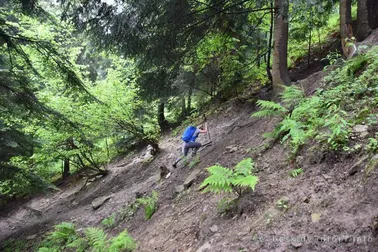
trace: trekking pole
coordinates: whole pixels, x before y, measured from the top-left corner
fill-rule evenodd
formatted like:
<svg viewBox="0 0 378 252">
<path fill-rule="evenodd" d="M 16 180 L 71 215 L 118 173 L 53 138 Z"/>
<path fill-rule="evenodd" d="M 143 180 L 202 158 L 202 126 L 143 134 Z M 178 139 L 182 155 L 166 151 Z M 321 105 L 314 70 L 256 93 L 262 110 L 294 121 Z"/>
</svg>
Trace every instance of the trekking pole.
<svg viewBox="0 0 378 252">
<path fill-rule="evenodd" d="M 210 142 L 212 142 L 209 129 L 207 123 L 207 119 L 204 113 L 203 118 L 204 116 L 204 120 L 207 126 L 206 129 L 207 127 L 207 132 L 209 139 Z"/>
</svg>

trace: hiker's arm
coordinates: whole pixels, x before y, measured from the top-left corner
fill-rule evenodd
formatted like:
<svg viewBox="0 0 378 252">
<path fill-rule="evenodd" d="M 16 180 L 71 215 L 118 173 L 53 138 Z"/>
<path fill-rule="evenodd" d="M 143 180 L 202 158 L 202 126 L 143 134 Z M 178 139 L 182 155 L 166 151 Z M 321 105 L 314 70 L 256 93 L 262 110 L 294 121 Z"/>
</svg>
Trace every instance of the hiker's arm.
<svg viewBox="0 0 378 252">
<path fill-rule="evenodd" d="M 200 129 L 200 133 L 207 133 L 208 131 L 207 121 L 206 123 L 205 121 L 205 129 L 203 130 Z"/>
</svg>

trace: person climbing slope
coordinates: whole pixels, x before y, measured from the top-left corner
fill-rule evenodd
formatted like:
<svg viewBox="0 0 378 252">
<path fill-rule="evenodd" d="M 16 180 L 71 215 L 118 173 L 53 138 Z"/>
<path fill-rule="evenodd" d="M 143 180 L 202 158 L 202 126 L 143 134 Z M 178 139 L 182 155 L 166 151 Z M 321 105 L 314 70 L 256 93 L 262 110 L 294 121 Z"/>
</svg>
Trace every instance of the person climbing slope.
<svg viewBox="0 0 378 252">
<path fill-rule="evenodd" d="M 205 122 L 205 127 L 202 126 L 204 125 L 199 125 L 198 127 L 190 126 L 187 127 L 182 137 L 183 142 L 182 149 L 182 155 L 171 165 L 175 168 L 176 168 L 178 163 L 185 157 L 187 156 L 189 149 L 193 149 L 192 154 L 192 156 L 194 156 L 202 145 L 200 142 L 195 142 L 197 138 L 200 133 L 207 133 L 208 131 L 207 122 Z"/>
</svg>

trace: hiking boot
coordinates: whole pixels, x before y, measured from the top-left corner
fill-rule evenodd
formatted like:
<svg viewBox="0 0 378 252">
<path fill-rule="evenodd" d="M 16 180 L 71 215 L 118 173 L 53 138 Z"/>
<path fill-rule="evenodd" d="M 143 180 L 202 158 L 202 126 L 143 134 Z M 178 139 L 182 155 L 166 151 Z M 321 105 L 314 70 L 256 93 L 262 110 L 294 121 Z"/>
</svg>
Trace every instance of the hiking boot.
<svg viewBox="0 0 378 252">
<path fill-rule="evenodd" d="M 177 164 L 175 163 L 173 163 L 172 166 L 173 168 L 177 168 Z"/>
</svg>

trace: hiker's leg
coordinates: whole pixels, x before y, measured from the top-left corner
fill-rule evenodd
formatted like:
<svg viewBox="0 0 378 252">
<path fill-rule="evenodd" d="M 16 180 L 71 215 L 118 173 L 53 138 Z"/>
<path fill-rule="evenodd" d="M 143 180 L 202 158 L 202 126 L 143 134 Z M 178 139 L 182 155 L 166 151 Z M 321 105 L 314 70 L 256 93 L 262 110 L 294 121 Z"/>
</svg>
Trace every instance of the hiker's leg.
<svg viewBox="0 0 378 252">
<path fill-rule="evenodd" d="M 192 155 L 193 156 L 197 153 L 198 149 L 202 146 L 202 144 L 198 142 L 190 142 L 187 144 L 189 148 L 193 148 Z"/>
<path fill-rule="evenodd" d="M 183 143 L 182 148 L 182 155 L 179 156 L 173 164 L 172 164 L 175 169 L 176 167 L 176 166 L 183 158 L 187 156 L 189 149 L 189 147 L 187 147 L 187 143 Z"/>
</svg>

